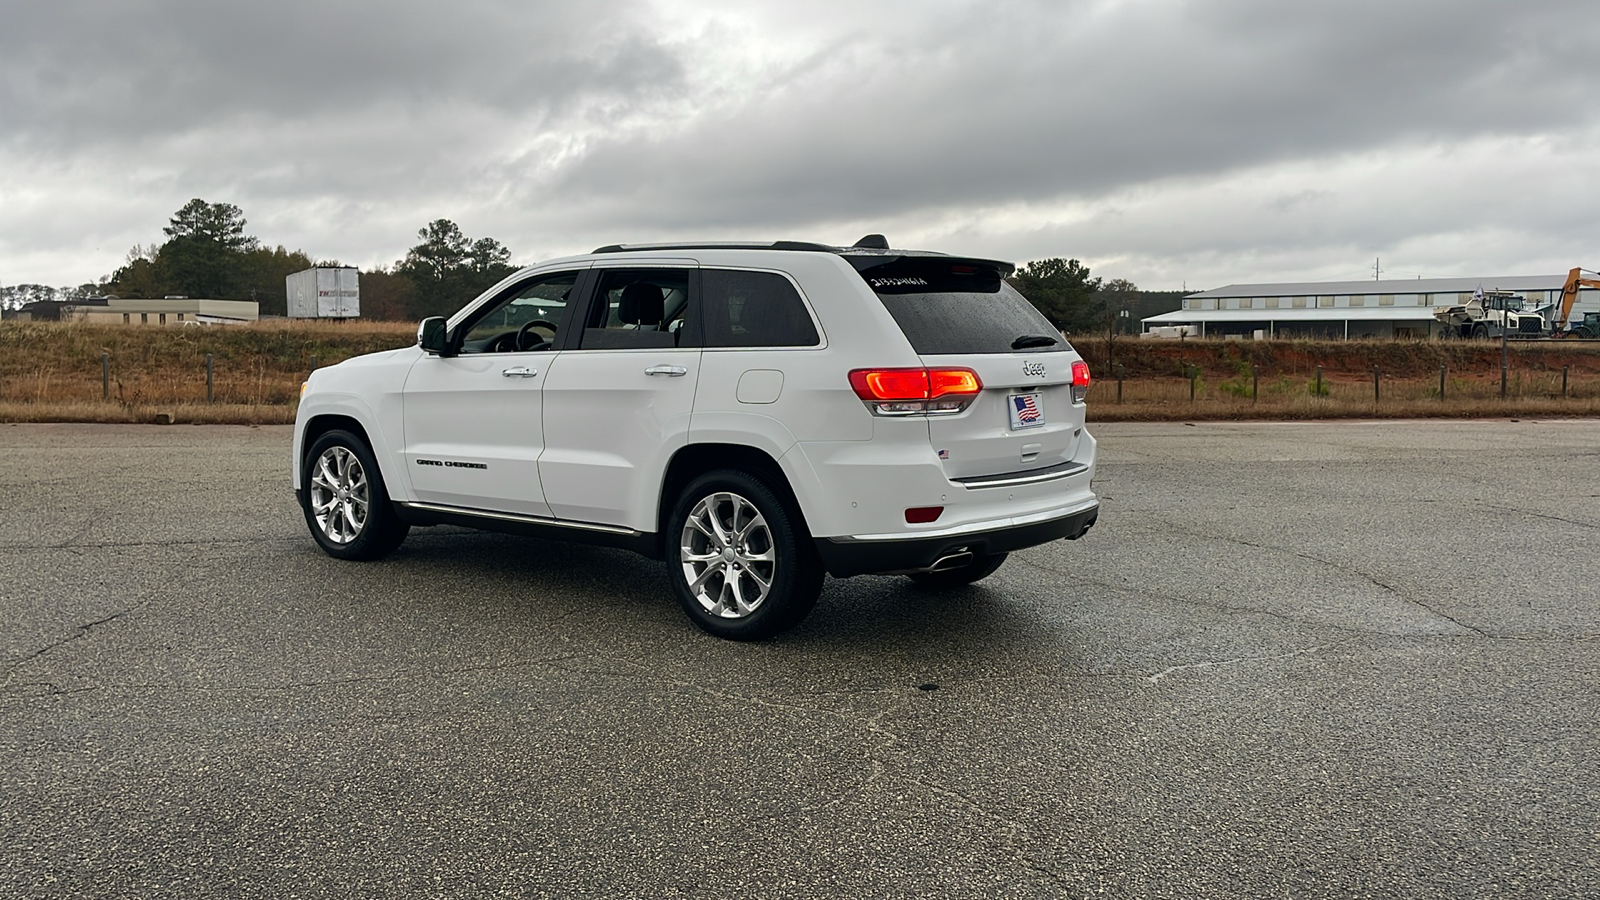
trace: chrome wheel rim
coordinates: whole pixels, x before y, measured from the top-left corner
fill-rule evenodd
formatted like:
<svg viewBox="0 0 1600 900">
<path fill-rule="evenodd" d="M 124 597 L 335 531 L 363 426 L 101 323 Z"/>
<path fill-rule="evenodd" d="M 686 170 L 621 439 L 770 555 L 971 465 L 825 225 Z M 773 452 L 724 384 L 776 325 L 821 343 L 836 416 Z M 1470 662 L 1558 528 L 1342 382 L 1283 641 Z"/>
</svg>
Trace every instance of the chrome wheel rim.
<svg viewBox="0 0 1600 900">
<path fill-rule="evenodd" d="M 680 535 L 680 564 L 690 593 L 706 613 L 724 619 L 744 618 L 756 612 L 768 596 L 773 583 L 777 562 L 771 531 L 758 509 L 744 497 L 730 492 L 717 492 L 703 498 L 691 509 Z"/>
<path fill-rule="evenodd" d="M 310 499 L 313 517 L 322 535 L 332 543 L 340 545 L 348 544 L 360 536 L 367 520 L 369 505 L 369 487 L 366 474 L 358 458 L 345 446 L 333 446 L 324 451 L 314 465 L 311 479 Z"/>
</svg>

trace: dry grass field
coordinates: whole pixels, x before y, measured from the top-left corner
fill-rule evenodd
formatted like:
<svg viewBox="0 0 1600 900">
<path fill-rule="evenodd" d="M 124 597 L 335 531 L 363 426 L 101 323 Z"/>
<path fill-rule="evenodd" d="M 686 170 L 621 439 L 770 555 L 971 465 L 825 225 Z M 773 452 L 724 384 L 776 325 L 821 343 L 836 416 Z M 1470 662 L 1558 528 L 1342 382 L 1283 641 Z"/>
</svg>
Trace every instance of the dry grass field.
<svg viewBox="0 0 1600 900">
<path fill-rule="evenodd" d="M 314 365 L 327 366 L 356 355 L 405 346 L 415 342 L 415 325 L 404 323 L 271 320 L 247 326 L 141 327 L 48 323 L 5 323 L 0 326 L 0 421 L 154 422 L 163 413 L 181 422 L 256 424 L 292 422 L 301 384 Z M 212 356 L 212 402 L 207 404 L 206 355 Z M 102 358 L 109 360 L 109 377 L 103 377 Z"/>
<path fill-rule="evenodd" d="M 1500 345 L 1486 341 L 1160 341 L 1078 336 L 1073 343 L 1095 370 L 1089 408 L 1091 421 L 1203 419 L 1578 416 L 1600 416 L 1600 342 L 1549 341 L 1510 344 L 1505 400 L 1500 397 Z M 351 356 L 410 345 L 416 336 L 409 323 L 270 320 L 249 326 L 145 327 L 0 322 L 0 422 L 78 421 L 261 424 L 292 422 L 300 384 L 314 365 L 328 366 Z M 212 402 L 206 402 L 206 355 L 212 356 Z M 1439 368 L 1446 367 L 1444 399 L 1439 397 Z M 1379 395 L 1374 399 L 1372 367 L 1378 367 Z M 102 380 L 102 357 L 108 360 L 108 377 Z M 1566 370 L 1566 396 L 1562 395 L 1563 366 Z M 1318 366 L 1323 390 L 1316 391 Z"/>
</svg>

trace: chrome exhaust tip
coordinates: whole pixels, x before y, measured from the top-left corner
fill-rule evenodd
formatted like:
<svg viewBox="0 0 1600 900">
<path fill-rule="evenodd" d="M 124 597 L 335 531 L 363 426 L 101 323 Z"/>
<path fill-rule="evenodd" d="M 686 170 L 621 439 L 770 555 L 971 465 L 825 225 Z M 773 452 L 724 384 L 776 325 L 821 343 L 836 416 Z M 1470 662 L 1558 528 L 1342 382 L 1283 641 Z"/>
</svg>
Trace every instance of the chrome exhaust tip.
<svg viewBox="0 0 1600 900">
<path fill-rule="evenodd" d="M 961 550 L 942 557 L 936 561 L 929 567 L 928 572 L 939 572 L 959 568 L 973 562 L 974 556 L 970 551 Z"/>
</svg>

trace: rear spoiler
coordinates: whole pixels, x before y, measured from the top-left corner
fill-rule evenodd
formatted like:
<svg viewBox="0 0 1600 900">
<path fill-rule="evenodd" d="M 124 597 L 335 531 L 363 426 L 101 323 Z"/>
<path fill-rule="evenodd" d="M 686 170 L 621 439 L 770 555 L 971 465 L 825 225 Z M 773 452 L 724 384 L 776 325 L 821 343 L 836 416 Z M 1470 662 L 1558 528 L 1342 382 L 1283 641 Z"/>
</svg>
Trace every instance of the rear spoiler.
<svg viewBox="0 0 1600 900">
<path fill-rule="evenodd" d="M 896 250 L 874 253 L 865 253 L 853 248 L 841 254 L 859 273 L 882 266 L 902 264 L 907 268 L 926 266 L 930 269 L 944 266 L 955 267 L 968 267 L 995 270 L 1001 278 L 1010 277 L 1017 269 L 1013 263 L 990 259 L 959 257 L 930 252 Z"/>
</svg>

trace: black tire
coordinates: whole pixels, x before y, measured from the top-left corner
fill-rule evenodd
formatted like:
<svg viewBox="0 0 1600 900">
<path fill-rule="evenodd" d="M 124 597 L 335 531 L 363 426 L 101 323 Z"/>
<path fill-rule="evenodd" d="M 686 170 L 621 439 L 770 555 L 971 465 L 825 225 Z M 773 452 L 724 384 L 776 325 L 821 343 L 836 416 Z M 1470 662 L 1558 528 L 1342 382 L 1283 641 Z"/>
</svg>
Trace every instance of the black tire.
<svg viewBox="0 0 1600 900">
<path fill-rule="evenodd" d="M 692 480 L 681 492 L 673 508 L 664 537 L 674 590 L 687 615 L 703 630 L 717 637 L 742 641 L 764 640 L 795 626 L 812 610 L 820 594 L 824 575 L 823 565 L 797 511 L 762 479 L 744 470 L 725 469 L 708 472 Z M 752 601 L 750 594 L 759 593 L 764 579 L 767 590 Z"/>
<path fill-rule="evenodd" d="M 993 574 L 1008 558 L 1008 553 L 977 555 L 971 562 L 959 567 L 936 572 L 916 573 L 907 576 L 919 585 L 929 589 L 948 590 L 972 584 Z"/>
<path fill-rule="evenodd" d="M 391 504 L 379 467 L 365 441 L 350 432 L 335 430 L 323 434 L 311 445 L 304 458 L 302 506 L 308 527 L 319 546 L 332 557 L 347 560 L 377 560 L 394 551 L 406 537 L 410 527 L 398 518 Z M 326 456 L 328 471 L 320 471 Z M 364 495 L 364 516 L 360 505 Z"/>
<path fill-rule="evenodd" d="M 1471 334 L 1472 338 L 1477 339 L 1488 339 L 1488 328 L 1484 325 L 1480 324 L 1472 327 Z"/>
</svg>

